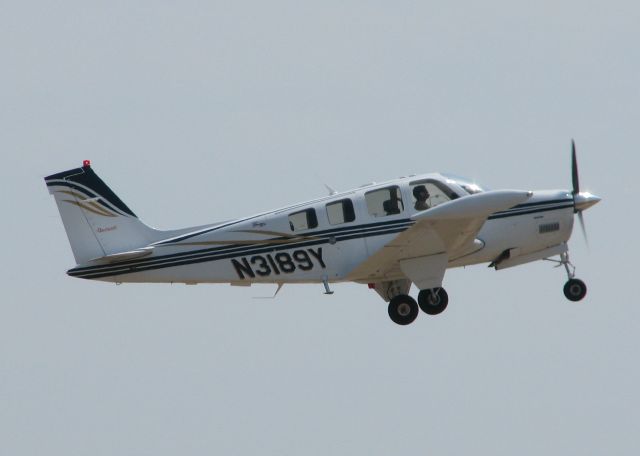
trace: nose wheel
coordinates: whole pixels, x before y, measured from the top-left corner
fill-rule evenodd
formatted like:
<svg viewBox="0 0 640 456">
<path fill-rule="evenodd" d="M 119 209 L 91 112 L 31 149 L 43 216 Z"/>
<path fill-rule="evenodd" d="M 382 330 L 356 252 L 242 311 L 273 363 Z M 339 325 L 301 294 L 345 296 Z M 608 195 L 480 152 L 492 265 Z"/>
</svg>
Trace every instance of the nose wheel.
<svg viewBox="0 0 640 456">
<path fill-rule="evenodd" d="M 566 297 L 568 299 L 575 302 L 582 300 L 586 296 L 587 290 L 586 284 L 580 279 L 570 278 L 566 283 L 563 290 Z"/>
</svg>

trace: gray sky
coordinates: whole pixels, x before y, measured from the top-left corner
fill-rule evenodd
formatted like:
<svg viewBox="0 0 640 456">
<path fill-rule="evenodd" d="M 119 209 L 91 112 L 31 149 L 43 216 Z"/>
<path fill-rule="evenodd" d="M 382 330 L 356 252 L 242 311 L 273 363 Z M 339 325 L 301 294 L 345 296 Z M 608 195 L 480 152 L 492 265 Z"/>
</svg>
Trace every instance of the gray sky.
<svg viewBox="0 0 640 456">
<path fill-rule="evenodd" d="M 640 314 L 635 294 L 638 216 L 631 203 L 638 165 L 640 7 L 634 2 L 431 2 L 325 1 L 310 5 L 299 2 L 25 2 L 4 2 L 0 7 L 0 139 L 4 160 L 1 233 L 5 248 L 0 316 L 0 453 L 10 455 L 254 455 L 392 454 L 637 454 L 640 417 L 638 350 Z M 340 190 L 409 173 L 447 171 L 467 175 L 492 188 L 569 188 L 569 139 L 577 138 L 582 186 L 604 197 L 604 202 L 585 213 L 591 244 L 590 252 L 578 232 L 571 242 L 572 257 L 590 290 L 585 302 L 569 303 L 562 294 L 565 273 L 543 262 L 499 272 L 480 266 L 446 273 L 449 309 L 436 319 L 423 315 L 404 329 L 389 322 L 385 303 L 363 285 L 337 285 L 333 297 L 323 296 L 321 286 L 285 286 L 276 301 L 251 299 L 272 294 L 276 287 L 233 288 L 226 285 L 113 285 L 73 279 L 64 274 L 74 263 L 55 205 L 41 178 L 91 159 L 95 169 L 143 220 L 162 229 L 199 224 L 245 215 L 326 194 L 323 182 Z"/>
</svg>

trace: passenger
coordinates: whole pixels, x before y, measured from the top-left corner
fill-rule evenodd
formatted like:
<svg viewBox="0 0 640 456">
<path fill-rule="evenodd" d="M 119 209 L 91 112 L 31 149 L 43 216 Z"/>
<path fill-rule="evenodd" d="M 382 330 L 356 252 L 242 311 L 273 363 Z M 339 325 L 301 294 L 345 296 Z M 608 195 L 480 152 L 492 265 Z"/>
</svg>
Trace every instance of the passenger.
<svg viewBox="0 0 640 456">
<path fill-rule="evenodd" d="M 427 200 L 430 196 L 425 186 L 423 185 L 418 185 L 413 188 L 413 194 L 416 199 L 415 205 L 414 206 L 416 210 L 420 211 L 424 210 L 429 209 L 429 204 L 428 206 Z"/>
<path fill-rule="evenodd" d="M 393 215 L 400 214 L 401 212 L 397 199 L 393 198 L 394 199 L 390 199 L 383 202 L 383 208 L 385 212 L 385 215 Z"/>
</svg>

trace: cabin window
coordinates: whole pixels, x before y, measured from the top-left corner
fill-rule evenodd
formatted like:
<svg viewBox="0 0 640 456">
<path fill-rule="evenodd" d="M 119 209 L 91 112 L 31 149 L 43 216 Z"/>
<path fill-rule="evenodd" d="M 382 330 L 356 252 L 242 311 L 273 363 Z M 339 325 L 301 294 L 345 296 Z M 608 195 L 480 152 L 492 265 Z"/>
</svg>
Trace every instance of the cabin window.
<svg viewBox="0 0 640 456">
<path fill-rule="evenodd" d="M 326 205 L 327 216 L 330 224 L 333 225 L 341 224 L 355 221 L 355 213 L 353 204 L 350 199 L 344 199 Z"/>
<path fill-rule="evenodd" d="M 365 198 L 369 214 L 375 217 L 382 217 L 400 214 L 404 209 L 403 203 L 399 187 L 394 186 L 366 192 Z"/>
<path fill-rule="evenodd" d="M 413 208 L 418 211 L 425 210 L 451 200 L 458 198 L 458 195 L 443 183 L 432 179 L 424 180 L 423 181 L 411 182 L 410 186 L 411 190 Z"/>
<path fill-rule="evenodd" d="M 288 218 L 289 218 L 289 224 L 292 231 L 296 231 L 305 230 L 318 227 L 318 223 L 316 214 L 315 209 L 312 208 L 290 214 Z"/>
</svg>

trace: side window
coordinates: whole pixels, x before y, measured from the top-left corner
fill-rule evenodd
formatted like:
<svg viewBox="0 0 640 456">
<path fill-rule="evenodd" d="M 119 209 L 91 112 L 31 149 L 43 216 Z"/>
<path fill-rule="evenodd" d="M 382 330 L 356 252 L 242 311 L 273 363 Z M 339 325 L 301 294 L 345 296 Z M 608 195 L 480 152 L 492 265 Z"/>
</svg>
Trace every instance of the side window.
<svg viewBox="0 0 640 456">
<path fill-rule="evenodd" d="M 458 195 L 445 185 L 443 183 L 433 180 L 424 180 L 426 181 L 411 182 L 412 201 L 414 209 L 420 211 L 425 210 L 451 200 L 458 198 Z"/>
<path fill-rule="evenodd" d="M 353 204 L 350 199 L 344 199 L 326 205 L 327 216 L 330 224 L 333 225 L 341 224 L 354 221 L 355 219 L 355 213 Z"/>
<path fill-rule="evenodd" d="M 312 208 L 290 214 L 288 218 L 289 218 L 289 224 L 292 231 L 296 231 L 309 229 L 317 227 L 318 223 L 316 214 L 315 209 Z"/>
<path fill-rule="evenodd" d="M 395 186 L 385 188 L 368 192 L 365 195 L 368 213 L 374 217 L 380 217 L 400 214 L 404 209 L 404 207 L 399 188 Z"/>
</svg>

